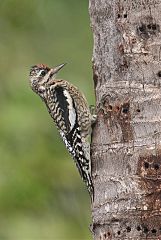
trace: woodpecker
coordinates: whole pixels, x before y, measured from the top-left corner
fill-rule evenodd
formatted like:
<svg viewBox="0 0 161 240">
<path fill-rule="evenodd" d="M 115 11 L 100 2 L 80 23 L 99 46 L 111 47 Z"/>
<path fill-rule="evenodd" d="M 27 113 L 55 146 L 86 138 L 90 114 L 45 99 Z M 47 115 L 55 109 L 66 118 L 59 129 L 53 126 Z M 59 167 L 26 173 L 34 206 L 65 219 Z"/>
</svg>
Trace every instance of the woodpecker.
<svg viewBox="0 0 161 240">
<path fill-rule="evenodd" d="M 45 103 L 47 107 L 49 113 L 54 121 L 63 140 L 69 152 L 72 156 L 80 173 L 81 177 L 86 184 L 87 188 L 93 202 L 94 191 L 91 175 L 90 148 L 88 143 L 87 138 L 90 132 L 91 125 L 93 121 L 93 117 L 90 111 L 86 100 L 83 94 L 76 87 L 65 80 L 59 79 L 55 79 L 57 72 L 65 66 L 65 64 L 61 64 L 53 68 L 49 68 L 49 67 L 43 64 L 37 64 L 39 65 L 32 66 L 30 72 L 30 85 L 33 91 L 40 96 Z"/>
</svg>

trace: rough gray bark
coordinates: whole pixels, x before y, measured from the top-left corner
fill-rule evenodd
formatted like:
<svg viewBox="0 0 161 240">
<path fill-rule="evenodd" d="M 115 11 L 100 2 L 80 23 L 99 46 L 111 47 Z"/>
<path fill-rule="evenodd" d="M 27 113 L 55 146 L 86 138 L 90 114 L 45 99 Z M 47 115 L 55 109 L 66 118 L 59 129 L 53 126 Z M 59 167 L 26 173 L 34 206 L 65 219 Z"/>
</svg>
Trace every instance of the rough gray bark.
<svg viewBox="0 0 161 240">
<path fill-rule="evenodd" d="M 94 39 L 93 62 L 93 72 L 96 96 L 96 103 L 98 114 L 98 118 L 93 130 L 91 151 L 92 163 L 92 170 L 95 192 L 95 198 L 92 209 L 93 219 L 93 231 L 95 240 L 116 239 L 161 239 L 161 86 L 161 66 L 160 62 L 161 58 L 161 0 L 90 0 L 89 9 Z"/>
</svg>

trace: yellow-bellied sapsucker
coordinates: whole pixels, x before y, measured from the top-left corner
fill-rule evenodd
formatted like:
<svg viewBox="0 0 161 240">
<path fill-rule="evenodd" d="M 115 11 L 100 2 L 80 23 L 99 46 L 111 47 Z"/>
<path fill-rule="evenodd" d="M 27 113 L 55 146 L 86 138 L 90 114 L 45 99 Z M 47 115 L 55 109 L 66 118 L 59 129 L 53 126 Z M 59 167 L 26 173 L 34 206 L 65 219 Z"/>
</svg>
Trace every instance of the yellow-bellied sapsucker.
<svg viewBox="0 0 161 240">
<path fill-rule="evenodd" d="M 30 83 L 32 90 L 38 94 L 45 103 L 51 116 L 56 124 L 62 138 L 69 152 L 72 156 L 75 161 L 76 165 L 83 180 L 86 184 L 91 197 L 93 200 L 93 194 L 94 194 L 92 181 L 91 177 L 91 173 L 90 152 L 89 144 L 86 139 L 89 133 L 91 125 L 92 120 L 92 116 L 89 109 L 87 102 L 84 96 L 76 87 L 64 80 L 59 79 L 55 79 L 56 73 L 66 64 L 61 64 L 54 68 L 50 68 L 43 64 L 39 64 L 32 67 L 30 71 Z"/>
</svg>

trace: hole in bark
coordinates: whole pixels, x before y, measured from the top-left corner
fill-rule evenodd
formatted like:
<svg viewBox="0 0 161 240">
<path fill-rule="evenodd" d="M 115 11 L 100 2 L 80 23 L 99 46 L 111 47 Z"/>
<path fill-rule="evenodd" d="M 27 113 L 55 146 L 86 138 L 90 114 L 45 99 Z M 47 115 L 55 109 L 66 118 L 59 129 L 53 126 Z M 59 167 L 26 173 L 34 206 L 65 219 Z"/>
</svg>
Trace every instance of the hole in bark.
<svg viewBox="0 0 161 240">
<path fill-rule="evenodd" d="M 108 232 L 108 236 L 111 236 L 111 234 L 112 233 Z"/>
<path fill-rule="evenodd" d="M 151 29 L 152 27 L 151 23 L 150 25 L 149 23 L 147 26 L 148 29 Z"/>
<path fill-rule="evenodd" d="M 149 163 L 148 162 L 144 162 L 144 166 L 146 170 L 147 169 L 149 168 Z"/>
<path fill-rule="evenodd" d="M 109 109 L 112 110 L 112 105 L 109 105 Z"/>
<path fill-rule="evenodd" d="M 131 227 L 128 226 L 126 229 L 128 233 L 129 232 L 131 231 Z"/>
<path fill-rule="evenodd" d="M 121 17 L 119 13 L 118 16 L 119 19 Z"/>
<path fill-rule="evenodd" d="M 141 231 L 141 227 L 139 226 L 137 226 L 137 231 Z"/>
<path fill-rule="evenodd" d="M 124 18 L 127 18 L 127 14 L 128 13 L 124 14 Z"/>
<path fill-rule="evenodd" d="M 140 109 L 135 110 L 138 112 L 140 112 Z"/>
<path fill-rule="evenodd" d="M 144 230 L 143 230 L 145 234 L 147 234 L 149 230 L 148 229 L 147 227 L 144 227 Z"/>
<path fill-rule="evenodd" d="M 159 72 L 157 73 L 158 77 L 161 77 L 161 71 L 157 71 Z"/>
<path fill-rule="evenodd" d="M 159 164 L 155 163 L 154 165 L 154 169 L 157 170 L 159 169 Z"/>
<path fill-rule="evenodd" d="M 106 240 L 106 233 L 103 234 L 105 235 L 103 235 Z"/>
<path fill-rule="evenodd" d="M 157 231 L 156 229 L 152 229 L 151 231 L 154 235 L 155 233 L 156 235 Z"/>
<path fill-rule="evenodd" d="M 152 30 L 156 30 L 157 28 L 156 24 L 152 24 Z"/>
<path fill-rule="evenodd" d="M 128 107 L 123 107 L 122 112 L 126 114 L 128 113 L 129 109 Z"/>
<path fill-rule="evenodd" d="M 143 24 L 139 27 L 139 31 L 143 33 L 144 32 L 146 31 L 146 26 L 147 25 Z"/>
<path fill-rule="evenodd" d="M 117 232 L 119 236 L 121 233 L 120 231 Z"/>
</svg>

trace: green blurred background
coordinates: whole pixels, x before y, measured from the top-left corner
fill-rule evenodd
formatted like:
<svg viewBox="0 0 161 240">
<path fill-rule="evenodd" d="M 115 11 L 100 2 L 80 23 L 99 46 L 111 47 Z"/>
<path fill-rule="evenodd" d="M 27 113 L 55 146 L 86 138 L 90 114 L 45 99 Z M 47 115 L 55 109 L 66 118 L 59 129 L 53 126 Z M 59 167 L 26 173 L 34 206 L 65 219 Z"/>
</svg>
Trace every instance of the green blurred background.
<svg viewBox="0 0 161 240">
<path fill-rule="evenodd" d="M 92 44 L 92 34 L 90 28 L 87 0 L 0 0 L 0 27 L 1 31 L 0 38 L 0 130 L 0 240 L 30 240 L 34 239 L 75 240 L 87 240 L 92 238 L 89 229 L 89 225 L 91 221 L 90 214 L 90 202 L 88 194 L 71 158 L 67 152 L 51 119 L 44 105 L 38 96 L 32 92 L 29 86 L 28 78 L 30 66 L 39 63 L 44 63 L 50 66 L 53 66 L 64 62 L 68 63 L 59 74 L 59 77 L 66 79 L 79 87 L 85 94 L 90 104 L 94 104 L 93 87 L 91 66 Z"/>
</svg>

